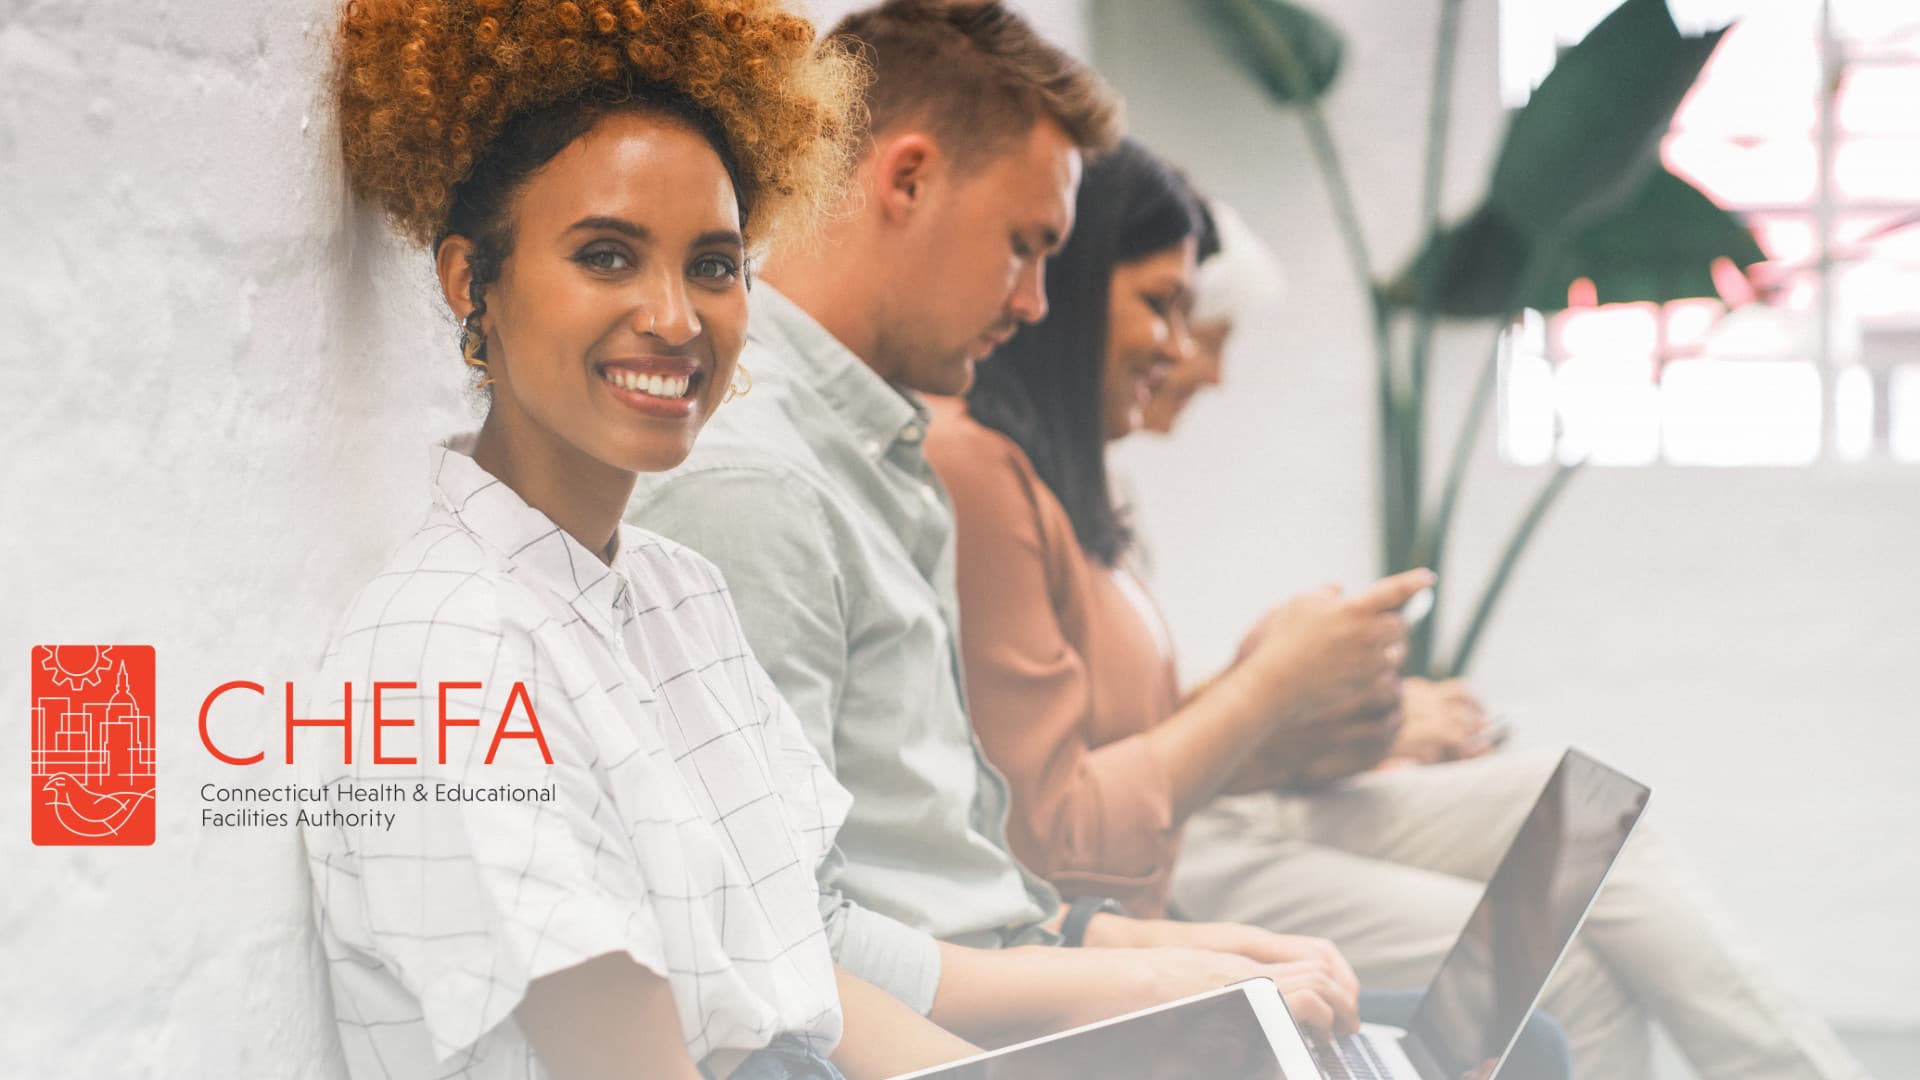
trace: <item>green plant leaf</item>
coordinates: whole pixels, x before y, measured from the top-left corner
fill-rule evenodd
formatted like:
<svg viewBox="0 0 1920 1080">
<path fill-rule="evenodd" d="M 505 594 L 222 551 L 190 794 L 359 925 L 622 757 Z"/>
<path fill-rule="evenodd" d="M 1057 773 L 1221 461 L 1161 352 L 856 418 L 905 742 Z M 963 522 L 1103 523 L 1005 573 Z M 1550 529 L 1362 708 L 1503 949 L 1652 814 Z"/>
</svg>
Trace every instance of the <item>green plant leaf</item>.
<svg viewBox="0 0 1920 1080">
<path fill-rule="evenodd" d="M 1514 311 L 1535 245 L 1526 233 L 1505 219 L 1497 210 L 1484 205 L 1460 225 L 1444 231 L 1383 292 L 1388 302 L 1401 307 L 1418 307 L 1425 282 L 1432 281 L 1436 287 L 1431 309 L 1441 315 L 1459 317 L 1497 317 Z"/>
<path fill-rule="evenodd" d="M 1534 242 L 1486 205 L 1459 226 L 1446 231 L 1384 290 L 1389 302 L 1408 308 L 1420 304 L 1420 288 L 1432 260 L 1438 259 L 1433 309 L 1443 315 L 1459 317 L 1501 317 L 1524 306 L 1550 312 L 1566 308 L 1569 284 L 1583 276 L 1595 282 L 1599 303 L 1658 302 L 1717 295 L 1710 268 L 1717 259 L 1728 258 L 1743 270 L 1766 258 L 1749 228 L 1690 183 L 1658 165 L 1626 200 L 1563 242 Z M 1528 280 L 1530 258 L 1537 254 L 1547 261 Z"/>
<path fill-rule="evenodd" d="M 1493 173 L 1487 201 L 1509 222 L 1537 235 L 1566 234 L 1630 196 L 1655 164 L 1660 138 L 1725 31 L 1698 36 L 1680 35 L 1664 0 L 1625 0 L 1579 43 L 1563 53 L 1550 73 L 1512 120 Z"/>
<path fill-rule="evenodd" d="M 1194 6 L 1230 61 L 1256 79 L 1272 100 L 1285 106 L 1317 101 L 1337 78 L 1346 47 L 1342 35 L 1330 22 L 1308 10 L 1282 0 L 1194 0 Z"/>
<path fill-rule="evenodd" d="M 1717 259 L 1727 258 L 1743 270 L 1766 258 L 1750 229 L 1689 182 L 1663 168 L 1657 168 L 1627 201 L 1558 246 L 1526 305 L 1547 312 L 1566 307 L 1569 284 L 1584 276 L 1595 283 L 1599 303 L 1658 302 L 1717 295 L 1710 268 Z"/>
</svg>

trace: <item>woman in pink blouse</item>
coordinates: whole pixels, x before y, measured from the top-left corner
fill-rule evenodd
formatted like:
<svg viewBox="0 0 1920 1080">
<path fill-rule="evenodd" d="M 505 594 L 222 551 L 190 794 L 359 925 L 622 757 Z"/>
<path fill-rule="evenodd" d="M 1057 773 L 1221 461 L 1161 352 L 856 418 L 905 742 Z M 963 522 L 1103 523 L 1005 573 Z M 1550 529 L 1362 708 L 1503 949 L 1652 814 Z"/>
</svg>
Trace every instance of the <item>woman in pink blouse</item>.
<svg viewBox="0 0 1920 1080">
<path fill-rule="evenodd" d="M 1087 170 L 1073 234 L 1049 274 L 1051 314 L 982 364 L 966 401 L 939 402 L 927 452 L 955 502 L 966 680 L 975 727 L 990 758 L 1007 774 L 1015 798 L 1008 834 L 1018 856 L 1069 896 L 1110 896 L 1138 917 L 1164 914 L 1183 821 L 1223 791 L 1344 775 L 1379 763 L 1398 731 L 1398 664 L 1404 656 L 1404 628 L 1395 610 L 1431 579 L 1424 570 L 1403 574 L 1350 599 L 1316 593 L 1279 607 L 1247 637 L 1239 661 L 1201 693 L 1181 700 L 1162 623 L 1142 587 L 1121 565 L 1130 537 L 1107 484 L 1104 447 L 1138 427 L 1150 392 L 1189 344 L 1183 320 L 1204 230 L 1202 213 L 1184 182 L 1138 144 L 1129 143 Z"/>
</svg>

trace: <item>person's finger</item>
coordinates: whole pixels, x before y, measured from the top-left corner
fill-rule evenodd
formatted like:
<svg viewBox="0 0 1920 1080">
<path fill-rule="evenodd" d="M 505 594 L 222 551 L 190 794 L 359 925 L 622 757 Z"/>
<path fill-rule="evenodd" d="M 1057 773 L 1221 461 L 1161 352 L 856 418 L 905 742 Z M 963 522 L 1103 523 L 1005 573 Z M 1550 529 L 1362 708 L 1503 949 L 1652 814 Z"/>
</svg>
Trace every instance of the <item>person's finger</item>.
<svg viewBox="0 0 1920 1080">
<path fill-rule="evenodd" d="M 1396 613 L 1389 611 L 1372 615 L 1367 630 L 1369 640 L 1381 644 L 1385 644 L 1398 641 L 1403 642 L 1408 638 L 1408 630 L 1405 620 Z"/>
<path fill-rule="evenodd" d="M 1483 735 L 1477 735 L 1462 742 L 1456 749 L 1456 759 L 1463 760 L 1484 756 L 1494 749 L 1493 741 Z"/>
<path fill-rule="evenodd" d="M 1483 733 L 1489 725 L 1489 719 L 1481 712 L 1457 703 L 1448 706 L 1445 713 L 1449 727 L 1464 739 Z"/>
<path fill-rule="evenodd" d="M 1331 1006 L 1310 989 L 1299 988 L 1289 990 L 1283 989 L 1281 995 L 1293 1020 L 1302 1028 L 1323 1034 L 1330 1034 L 1334 1031 L 1335 1013 Z"/>
<path fill-rule="evenodd" d="M 1359 991 L 1359 981 L 1356 973 L 1344 956 L 1332 942 L 1320 938 L 1319 943 L 1324 959 L 1336 983 L 1344 993 L 1357 999 Z"/>
<path fill-rule="evenodd" d="M 1391 669 L 1387 669 L 1375 677 L 1363 695 L 1363 704 L 1366 711 L 1376 714 L 1399 711 L 1402 701 L 1402 689 L 1397 671 Z"/>
<path fill-rule="evenodd" d="M 1324 974 L 1319 975 L 1320 983 L 1316 988 L 1316 992 L 1332 1010 L 1335 1031 L 1339 1034 L 1350 1034 L 1358 1030 L 1359 1024 L 1357 995 L 1346 993 L 1331 977 Z"/>
<path fill-rule="evenodd" d="M 1402 607 L 1419 591 L 1434 584 L 1436 577 L 1432 571 L 1422 568 L 1403 572 L 1377 581 L 1353 597 L 1351 603 L 1365 610 L 1379 612 L 1396 611 Z"/>
</svg>

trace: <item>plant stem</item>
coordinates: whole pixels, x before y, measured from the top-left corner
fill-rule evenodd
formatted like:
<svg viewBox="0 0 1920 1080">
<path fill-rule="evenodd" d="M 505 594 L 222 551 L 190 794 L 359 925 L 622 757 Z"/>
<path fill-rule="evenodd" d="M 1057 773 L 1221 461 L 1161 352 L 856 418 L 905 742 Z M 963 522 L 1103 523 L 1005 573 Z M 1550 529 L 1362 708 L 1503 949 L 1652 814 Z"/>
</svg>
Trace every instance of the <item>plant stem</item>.
<svg viewBox="0 0 1920 1080">
<path fill-rule="evenodd" d="M 1439 503 L 1431 520 L 1422 523 L 1419 537 L 1413 549 L 1413 562 L 1440 572 L 1445 560 L 1446 543 L 1452 518 L 1488 411 L 1495 397 L 1501 338 L 1512 321 L 1510 317 L 1499 324 L 1489 356 L 1481 368 L 1451 454 Z M 1443 574 L 1434 588 L 1434 603 L 1430 613 L 1410 637 L 1409 671 L 1421 672 L 1430 669 L 1438 631 L 1440 609 L 1447 592 L 1448 578 Z"/>
<path fill-rule="evenodd" d="M 1558 467 L 1537 495 L 1507 543 L 1458 648 L 1446 669 L 1446 677 L 1459 677 L 1466 671 L 1479 640 L 1531 537 L 1572 478 L 1583 466 L 1583 462 Z"/>
<path fill-rule="evenodd" d="M 1498 324 L 1493 344 L 1476 380 L 1467 411 L 1458 430 L 1447 470 L 1440 500 L 1417 548 L 1418 555 L 1434 565 L 1443 561 L 1450 524 L 1487 415 L 1495 396 L 1501 340 L 1514 319 L 1510 316 Z"/>
<path fill-rule="evenodd" d="M 1403 470 L 1411 475 L 1404 494 L 1407 508 L 1403 517 L 1413 535 L 1406 542 L 1409 565 L 1420 559 L 1418 528 L 1424 501 L 1424 458 L 1428 379 L 1436 320 L 1435 303 L 1440 274 L 1438 257 L 1429 259 L 1423 271 L 1410 346 L 1410 393 L 1403 421 L 1409 429 L 1402 440 Z M 1420 207 L 1425 251 L 1437 254 L 1441 230 L 1440 215 L 1444 189 L 1447 140 L 1450 130 L 1452 78 L 1457 54 L 1463 0 L 1441 0 L 1436 36 L 1429 104 L 1426 156 Z"/>
</svg>

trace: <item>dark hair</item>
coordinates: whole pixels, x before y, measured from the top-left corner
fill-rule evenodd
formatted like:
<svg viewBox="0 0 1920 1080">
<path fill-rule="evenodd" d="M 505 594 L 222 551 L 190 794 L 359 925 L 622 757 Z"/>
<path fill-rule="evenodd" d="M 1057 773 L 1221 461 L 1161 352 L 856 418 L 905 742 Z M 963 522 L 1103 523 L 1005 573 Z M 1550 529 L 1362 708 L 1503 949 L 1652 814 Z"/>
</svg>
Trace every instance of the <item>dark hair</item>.
<svg viewBox="0 0 1920 1080">
<path fill-rule="evenodd" d="M 514 244 L 510 211 L 514 197 L 538 170 L 609 115 L 631 112 L 655 115 L 684 123 L 704 138 L 719 157 L 732 184 L 742 222 L 749 220 L 757 192 L 751 178 L 743 172 L 719 121 L 685 95 L 669 89 L 644 86 L 616 88 L 600 87 L 510 118 L 464 179 L 455 185 L 446 221 L 434 243 L 435 249 L 451 235 L 464 236 L 473 242 L 469 296 L 476 316 L 485 312 L 484 288 L 494 283 Z"/>
<path fill-rule="evenodd" d="M 1040 477 L 1065 507 L 1083 550 L 1106 565 L 1114 565 L 1128 548 L 1131 533 L 1113 501 L 1106 468 L 1103 408 L 1111 278 L 1116 266 L 1157 253 L 1201 233 L 1204 222 L 1197 198 L 1176 172 L 1131 138 L 1087 168 L 1078 193 L 1074 231 L 1046 271 L 1050 312 L 979 364 L 967 400 L 970 413 L 979 423 L 1004 433 L 1023 449 Z"/>
<path fill-rule="evenodd" d="M 1056 122 L 1085 154 L 1107 152 L 1120 139 L 1120 108 L 1114 93 L 1094 71 L 1035 32 L 1028 23 L 997 0 L 892 0 L 846 17 L 828 37 L 863 56 L 875 73 L 865 89 L 870 134 L 885 133 L 910 124 L 924 126 L 960 164 L 980 163 L 1029 131 L 1043 116 Z"/>
<path fill-rule="evenodd" d="M 1222 251 L 1222 244 L 1218 226 L 1206 199 L 1200 197 L 1195 193 L 1195 202 L 1201 218 L 1201 224 L 1196 253 L 1196 264 L 1204 264 Z M 1182 172 L 1181 177 L 1188 185 L 1191 192 L 1191 181 Z"/>
</svg>

